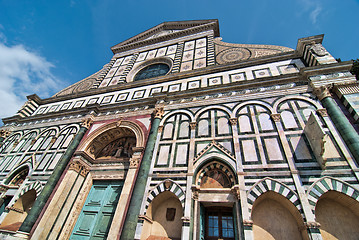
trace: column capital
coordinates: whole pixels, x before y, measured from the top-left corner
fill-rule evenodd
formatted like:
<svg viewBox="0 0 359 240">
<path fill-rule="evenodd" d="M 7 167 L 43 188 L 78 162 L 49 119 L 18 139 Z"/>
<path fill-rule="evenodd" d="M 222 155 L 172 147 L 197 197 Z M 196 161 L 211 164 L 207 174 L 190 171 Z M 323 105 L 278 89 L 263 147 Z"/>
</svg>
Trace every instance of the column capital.
<svg viewBox="0 0 359 240">
<path fill-rule="evenodd" d="M 164 110 L 163 106 L 157 106 L 156 108 L 155 106 L 154 116 L 155 114 L 154 118 L 157 118 L 162 119 L 162 118 L 164 114 Z"/>
<path fill-rule="evenodd" d="M 134 157 L 130 158 L 129 163 L 130 161 L 130 168 L 137 168 L 139 164 L 139 158 L 132 158 Z"/>
<path fill-rule="evenodd" d="M 280 122 L 281 118 L 281 114 L 279 113 L 275 113 L 270 115 L 273 121 L 276 122 Z"/>
<path fill-rule="evenodd" d="M 7 137 L 11 134 L 11 132 L 5 129 L 1 129 L 0 132 L 0 137 L 6 138 Z"/>
<path fill-rule="evenodd" d="M 231 125 L 233 126 L 237 124 L 238 123 L 238 119 L 236 118 L 230 118 L 229 120 Z"/>
<path fill-rule="evenodd" d="M 331 97 L 331 93 L 330 92 L 331 86 L 329 85 L 325 86 L 323 86 L 317 87 L 313 89 L 313 93 L 317 96 L 320 101 L 327 97 Z"/>
<path fill-rule="evenodd" d="M 93 123 L 93 121 L 92 117 L 88 117 L 84 119 L 83 118 L 81 125 L 81 127 L 83 127 L 87 129 L 90 128 Z"/>
<path fill-rule="evenodd" d="M 190 128 L 191 130 L 195 130 L 197 125 L 197 122 L 190 122 Z"/>
</svg>

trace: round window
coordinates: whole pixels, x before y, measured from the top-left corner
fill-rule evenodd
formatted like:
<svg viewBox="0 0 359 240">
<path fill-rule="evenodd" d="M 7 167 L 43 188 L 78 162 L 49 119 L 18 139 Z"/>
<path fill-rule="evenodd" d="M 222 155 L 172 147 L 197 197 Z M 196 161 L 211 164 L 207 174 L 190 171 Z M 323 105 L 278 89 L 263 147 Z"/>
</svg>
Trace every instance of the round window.
<svg viewBox="0 0 359 240">
<path fill-rule="evenodd" d="M 142 69 L 135 75 L 134 80 L 134 81 L 146 79 L 160 76 L 165 75 L 169 72 L 170 68 L 170 66 L 166 64 L 162 63 L 156 63 L 158 64 L 153 64 L 146 67 Z"/>
</svg>

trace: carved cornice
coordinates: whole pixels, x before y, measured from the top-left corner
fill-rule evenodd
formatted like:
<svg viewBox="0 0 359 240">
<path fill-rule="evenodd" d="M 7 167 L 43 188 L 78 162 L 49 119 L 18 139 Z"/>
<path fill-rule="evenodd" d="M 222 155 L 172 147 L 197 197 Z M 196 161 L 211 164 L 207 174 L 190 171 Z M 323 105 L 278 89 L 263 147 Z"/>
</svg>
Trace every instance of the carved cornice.
<svg viewBox="0 0 359 240">
<path fill-rule="evenodd" d="M 79 161 L 73 161 L 70 163 L 69 170 L 72 170 L 80 174 L 80 175 L 85 177 L 89 172 L 90 170 L 90 168 L 86 165 Z"/>
</svg>

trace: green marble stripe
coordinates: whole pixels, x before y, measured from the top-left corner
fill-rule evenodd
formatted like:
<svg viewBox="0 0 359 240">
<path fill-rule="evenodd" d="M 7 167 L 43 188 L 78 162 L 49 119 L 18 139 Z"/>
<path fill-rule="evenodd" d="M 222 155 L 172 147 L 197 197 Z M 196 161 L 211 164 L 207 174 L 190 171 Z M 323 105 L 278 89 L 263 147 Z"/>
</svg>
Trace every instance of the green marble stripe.
<svg viewBox="0 0 359 240">
<path fill-rule="evenodd" d="M 349 121 L 345 116 L 338 106 L 335 102 L 333 98 L 329 97 L 325 97 L 327 98 L 322 99 L 322 103 L 325 108 L 326 108 L 328 113 L 330 117 L 340 134 L 356 161 L 359 162 L 359 136 L 358 134 Z"/>
<path fill-rule="evenodd" d="M 128 211 L 126 215 L 126 218 L 123 230 L 121 234 L 121 240 L 125 240 L 134 239 L 137 224 L 137 220 L 140 213 L 141 206 L 144 193 L 145 192 L 146 184 L 150 168 L 151 162 L 156 140 L 158 129 L 160 122 L 160 118 L 154 118 L 148 138 L 146 147 L 137 177 L 130 204 Z"/>
<path fill-rule="evenodd" d="M 20 228 L 19 231 L 23 232 L 30 233 L 31 230 L 46 203 L 52 192 L 59 180 L 63 172 L 80 142 L 84 135 L 87 130 L 88 129 L 82 126 L 69 146 L 64 154 L 59 161 L 56 167 L 50 177 L 39 196 L 37 197 L 35 202 Z"/>
</svg>

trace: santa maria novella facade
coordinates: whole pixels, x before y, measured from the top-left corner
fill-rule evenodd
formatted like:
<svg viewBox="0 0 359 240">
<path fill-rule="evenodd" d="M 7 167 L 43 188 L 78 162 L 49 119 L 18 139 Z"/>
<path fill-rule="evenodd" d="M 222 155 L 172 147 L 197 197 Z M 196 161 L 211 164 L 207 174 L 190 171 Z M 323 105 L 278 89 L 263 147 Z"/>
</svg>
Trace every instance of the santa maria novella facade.
<svg viewBox="0 0 359 240">
<path fill-rule="evenodd" d="M 218 20 L 196 20 L 192 21 L 165 22 L 112 47 L 113 57 L 100 71 L 66 88 L 49 98 L 43 100 L 36 95 L 28 96 L 28 100 L 15 116 L 3 119 L 4 125 L 0 129 L 0 239 L 113 239 L 130 240 L 181 239 L 185 240 L 214 239 L 315 239 L 358 239 L 359 233 L 359 136 L 355 129 L 358 119 L 358 84 L 350 72 L 352 62 L 337 62 L 322 45 L 323 34 L 299 39 L 296 49 L 272 45 L 234 44 L 221 41 Z"/>
</svg>

